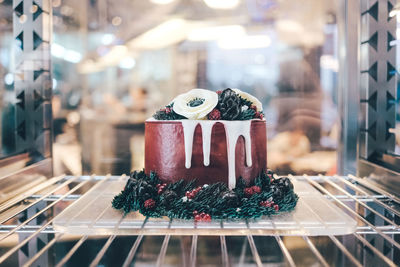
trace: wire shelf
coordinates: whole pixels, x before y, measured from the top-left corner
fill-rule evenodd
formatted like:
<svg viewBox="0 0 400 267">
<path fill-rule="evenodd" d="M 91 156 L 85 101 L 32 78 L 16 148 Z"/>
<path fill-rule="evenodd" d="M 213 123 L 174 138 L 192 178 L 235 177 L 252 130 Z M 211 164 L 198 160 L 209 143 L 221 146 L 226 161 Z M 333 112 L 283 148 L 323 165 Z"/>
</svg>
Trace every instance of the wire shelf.
<svg viewBox="0 0 400 267">
<path fill-rule="evenodd" d="M 166 217 L 156 218 L 147 218 L 138 212 L 132 212 L 126 215 L 121 211 L 113 209 L 111 205 L 113 197 L 122 191 L 127 181 L 127 177 L 111 177 L 107 180 L 99 183 L 81 198 L 61 213 L 55 220 L 53 224 L 56 230 L 72 234 L 95 235 L 113 234 L 120 235 L 136 235 L 140 234 L 149 235 L 245 235 L 251 234 L 256 235 L 343 235 L 355 232 L 357 222 L 337 207 L 314 188 L 302 176 L 291 179 L 299 199 L 295 210 L 272 216 L 265 216 L 257 219 L 213 220 L 209 222 L 195 222 L 191 220 L 170 219 Z"/>
<path fill-rule="evenodd" d="M 300 178 L 292 177 L 290 179 L 299 179 L 320 192 L 324 198 L 357 222 L 356 232 L 343 236 L 333 235 L 312 237 L 307 235 L 297 236 L 284 236 L 277 234 L 270 236 L 253 234 L 249 232 L 243 236 L 204 236 L 195 234 L 188 236 L 163 235 L 155 236 L 140 234 L 133 236 L 119 236 L 115 234 L 90 236 L 85 234 L 75 235 L 58 231 L 54 223 L 62 212 L 69 206 L 83 198 L 108 181 L 126 178 L 109 176 L 93 176 L 76 177 L 68 176 L 55 177 L 0 205 L 0 266 L 11 266 L 16 265 L 27 266 L 72 266 L 81 265 L 129 266 L 133 264 L 145 263 L 160 266 L 166 264 L 189 266 L 201 265 L 206 263 L 223 266 L 246 264 L 258 266 L 267 263 L 278 263 L 290 266 L 315 264 L 325 266 L 333 265 L 354 266 L 396 266 L 400 258 L 400 228 L 398 224 L 400 216 L 400 201 L 397 197 L 386 192 L 363 179 L 352 176 L 322 176 L 310 177 L 305 175 Z M 297 249 L 294 244 L 301 244 Z M 302 256 L 299 258 L 299 248 Z M 150 223 L 151 219 L 144 222 Z"/>
</svg>

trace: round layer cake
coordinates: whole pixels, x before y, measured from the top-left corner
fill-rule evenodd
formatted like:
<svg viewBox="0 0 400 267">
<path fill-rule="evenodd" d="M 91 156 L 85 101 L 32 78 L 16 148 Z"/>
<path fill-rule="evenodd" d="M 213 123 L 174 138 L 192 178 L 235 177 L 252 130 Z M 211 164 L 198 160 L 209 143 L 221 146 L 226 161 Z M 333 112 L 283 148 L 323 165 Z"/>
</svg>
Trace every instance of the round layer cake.
<svg viewBox="0 0 400 267">
<path fill-rule="evenodd" d="M 181 179 L 190 180 L 196 179 L 199 184 L 211 184 L 217 182 L 224 182 L 234 189 L 237 178 L 242 177 L 248 184 L 266 168 L 266 121 L 262 119 L 253 119 L 251 120 L 232 121 L 216 120 L 184 120 L 174 121 L 148 120 L 145 124 L 145 170 L 148 175 L 152 171 L 156 172 L 161 180 L 167 183 L 175 182 Z"/>
</svg>

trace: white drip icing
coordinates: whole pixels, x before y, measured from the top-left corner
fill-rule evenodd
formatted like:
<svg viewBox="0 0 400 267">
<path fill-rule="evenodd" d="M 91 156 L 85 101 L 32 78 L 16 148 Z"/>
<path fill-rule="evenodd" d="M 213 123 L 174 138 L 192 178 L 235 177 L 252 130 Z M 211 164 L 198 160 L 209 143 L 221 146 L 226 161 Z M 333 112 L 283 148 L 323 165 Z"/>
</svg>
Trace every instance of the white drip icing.
<svg viewBox="0 0 400 267">
<path fill-rule="evenodd" d="M 188 170 L 191 166 L 192 153 L 194 132 L 197 125 L 197 121 L 191 120 L 182 120 L 182 124 L 184 135 L 185 155 L 185 166 Z"/>
<path fill-rule="evenodd" d="M 246 164 L 248 167 L 252 166 L 251 145 L 250 129 L 251 125 L 251 120 L 244 121 L 207 121 L 185 120 L 181 120 L 184 134 L 185 150 L 185 166 L 188 170 L 191 166 L 194 133 L 197 124 L 200 124 L 202 130 L 203 162 L 205 166 L 209 166 L 210 160 L 211 140 L 211 136 L 213 125 L 217 122 L 223 123 L 225 129 L 227 144 L 228 166 L 228 185 L 230 189 L 235 188 L 236 184 L 235 161 L 235 156 L 236 144 L 239 137 L 243 136 L 245 143 Z"/>
<path fill-rule="evenodd" d="M 213 121 L 202 121 L 200 123 L 202 131 L 202 138 L 203 154 L 203 158 L 204 166 L 209 166 L 210 160 L 211 140 L 211 134 L 214 123 Z"/>
<path fill-rule="evenodd" d="M 228 186 L 230 189 L 235 188 L 236 184 L 235 159 L 236 160 L 235 156 L 236 144 L 238 139 L 241 135 L 245 138 L 246 156 L 246 162 L 248 166 L 251 166 L 251 150 L 250 129 L 251 121 L 225 121 L 223 122 L 225 129 L 227 142 L 228 172 Z"/>
</svg>

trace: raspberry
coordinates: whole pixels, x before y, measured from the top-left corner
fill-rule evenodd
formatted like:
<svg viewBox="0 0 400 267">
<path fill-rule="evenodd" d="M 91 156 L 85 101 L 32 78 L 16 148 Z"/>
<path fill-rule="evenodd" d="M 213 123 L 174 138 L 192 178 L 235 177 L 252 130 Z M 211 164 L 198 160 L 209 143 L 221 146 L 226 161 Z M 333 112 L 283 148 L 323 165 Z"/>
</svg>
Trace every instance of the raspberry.
<svg viewBox="0 0 400 267">
<path fill-rule="evenodd" d="M 217 109 L 213 109 L 208 115 L 208 119 L 211 120 L 217 120 L 221 119 L 221 114 L 219 110 Z"/>
<path fill-rule="evenodd" d="M 144 206 L 146 209 L 150 209 L 154 208 L 156 203 L 155 202 L 153 199 L 148 199 L 144 202 Z"/>
<path fill-rule="evenodd" d="M 201 221 L 202 217 L 201 219 L 201 216 L 198 214 L 194 216 L 194 219 L 197 223 L 197 221 Z"/>
<path fill-rule="evenodd" d="M 253 193 L 257 193 L 257 194 L 261 193 L 261 188 L 258 186 L 253 186 L 251 187 L 253 191 Z"/>
<path fill-rule="evenodd" d="M 274 206 L 273 204 L 273 208 L 276 210 L 274 211 L 279 211 L 279 207 L 276 203 Z"/>
</svg>

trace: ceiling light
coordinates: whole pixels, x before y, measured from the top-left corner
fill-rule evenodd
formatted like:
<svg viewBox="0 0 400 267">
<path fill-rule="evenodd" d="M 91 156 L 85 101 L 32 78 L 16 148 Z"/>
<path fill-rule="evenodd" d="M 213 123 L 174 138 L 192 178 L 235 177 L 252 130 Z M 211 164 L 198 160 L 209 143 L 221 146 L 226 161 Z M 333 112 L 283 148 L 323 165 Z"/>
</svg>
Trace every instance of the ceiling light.
<svg viewBox="0 0 400 267">
<path fill-rule="evenodd" d="M 71 50 L 67 50 L 63 58 L 65 60 L 72 63 L 76 63 L 80 62 L 81 58 L 82 60 L 82 55 L 78 52 Z"/>
<path fill-rule="evenodd" d="M 52 56 L 59 58 L 61 58 L 69 62 L 73 63 L 77 63 L 81 61 L 82 57 L 82 55 L 78 52 L 64 48 L 64 47 L 56 43 L 53 43 L 51 47 L 51 52 Z"/>
<path fill-rule="evenodd" d="M 233 38 L 225 38 L 218 41 L 218 46 L 223 49 L 248 49 L 261 48 L 268 47 L 271 43 L 271 39 L 266 35 L 254 35 L 252 36 L 248 36 Z"/>
<path fill-rule="evenodd" d="M 65 52 L 65 48 L 62 46 L 58 44 L 54 43 L 53 43 L 51 47 L 51 54 L 55 57 L 62 58 L 64 56 Z"/>
<path fill-rule="evenodd" d="M 246 33 L 244 27 L 243 27 L 239 25 L 229 25 L 225 26 L 205 27 L 191 30 L 188 35 L 187 39 L 191 41 L 202 41 L 215 40 L 220 39 L 226 37 L 240 36 L 244 36 Z"/>
<path fill-rule="evenodd" d="M 176 0 L 151 0 L 149 1 L 155 4 L 159 4 L 162 5 L 171 3 L 175 1 Z"/>
<path fill-rule="evenodd" d="M 185 20 L 181 19 L 171 19 L 157 26 L 142 34 L 128 43 L 129 47 L 137 49 L 159 49 L 183 41 L 186 37 L 188 29 L 188 25 Z"/>
<path fill-rule="evenodd" d="M 128 57 L 126 58 L 125 58 L 119 63 L 119 67 L 125 69 L 129 69 L 133 68 L 136 64 L 135 58 L 134 60 L 132 57 Z"/>
<path fill-rule="evenodd" d="M 104 34 L 101 39 L 102 44 L 106 45 L 110 45 L 115 39 L 115 36 L 112 34 Z"/>
<path fill-rule="evenodd" d="M 205 4 L 211 8 L 218 9 L 232 9 L 238 6 L 240 2 L 240 0 L 204 0 Z"/>
</svg>

